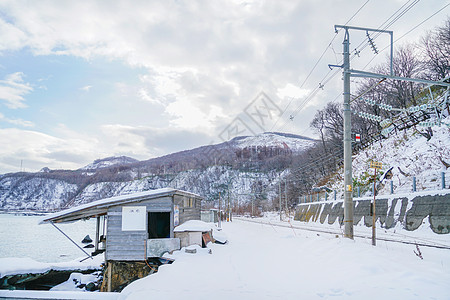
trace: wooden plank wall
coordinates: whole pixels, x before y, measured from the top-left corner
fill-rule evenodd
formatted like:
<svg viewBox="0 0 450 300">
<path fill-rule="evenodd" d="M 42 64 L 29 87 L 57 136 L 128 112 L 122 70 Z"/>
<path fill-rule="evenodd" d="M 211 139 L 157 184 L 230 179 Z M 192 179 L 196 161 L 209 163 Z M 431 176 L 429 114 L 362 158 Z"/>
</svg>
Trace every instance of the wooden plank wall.
<svg viewBox="0 0 450 300">
<path fill-rule="evenodd" d="M 146 244 L 148 235 L 147 230 L 143 231 L 122 231 L 122 205 L 108 208 L 107 232 L 106 247 L 106 260 L 131 261 L 140 261 L 146 259 L 146 252 L 147 254 Z M 167 196 L 164 197 L 138 202 L 126 204 L 128 206 L 146 206 L 147 212 L 171 212 L 171 237 L 173 237 L 173 214 L 172 197 Z"/>
<path fill-rule="evenodd" d="M 199 220 L 202 218 L 200 217 L 201 211 L 201 199 L 199 198 L 191 197 L 183 195 L 174 195 L 174 204 L 179 206 L 180 212 L 179 218 L 180 224 L 181 224 L 189 220 Z M 193 207 L 189 207 L 185 206 L 185 200 L 191 198 L 193 202 Z"/>
</svg>

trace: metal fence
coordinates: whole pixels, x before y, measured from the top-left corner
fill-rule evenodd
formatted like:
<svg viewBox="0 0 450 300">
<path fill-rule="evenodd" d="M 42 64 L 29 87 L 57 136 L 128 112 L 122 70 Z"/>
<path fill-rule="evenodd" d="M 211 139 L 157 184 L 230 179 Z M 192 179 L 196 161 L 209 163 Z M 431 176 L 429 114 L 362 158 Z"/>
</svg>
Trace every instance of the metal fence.
<svg viewBox="0 0 450 300">
<path fill-rule="evenodd" d="M 446 189 L 450 189 L 450 170 L 434 173 L 427 176 L 412 176 L 406 177 L 402 180 L 397 179 L 391 180 L 386 180 L 381 184 L 377 181 L 377 196 L 395 194 L 404 194 L 425 191 L 429 191 Z M 324 191 L 299 196 L 298 203 L 305 203 L 335 200 L 343 198 L 344 190 L 338 189 L 340 190 Z M 373 189 L 374 191 L 373 183 L 362 186 L 358 186 L 353 189 L 353 197 L 356 198 L 373 196 Z"/>
</svg>

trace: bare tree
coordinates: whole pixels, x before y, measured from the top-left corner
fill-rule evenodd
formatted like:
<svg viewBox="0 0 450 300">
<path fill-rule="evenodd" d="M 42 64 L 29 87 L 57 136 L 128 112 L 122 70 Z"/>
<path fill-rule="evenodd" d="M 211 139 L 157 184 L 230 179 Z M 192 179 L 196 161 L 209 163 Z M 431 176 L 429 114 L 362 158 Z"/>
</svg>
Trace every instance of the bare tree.
<svg viewBox="0 0 450 300">
<path fill-rule="evenodd" d="M 443 26 L 437 28 L 427 33 L 421 40 L 421 46 L 424 54 L 422 66 L 427 70 L 426 74 L 427 78 L 434 80 L 441 80 L 450 74 L 450 17 L 445 22 Z"/>
</svg>

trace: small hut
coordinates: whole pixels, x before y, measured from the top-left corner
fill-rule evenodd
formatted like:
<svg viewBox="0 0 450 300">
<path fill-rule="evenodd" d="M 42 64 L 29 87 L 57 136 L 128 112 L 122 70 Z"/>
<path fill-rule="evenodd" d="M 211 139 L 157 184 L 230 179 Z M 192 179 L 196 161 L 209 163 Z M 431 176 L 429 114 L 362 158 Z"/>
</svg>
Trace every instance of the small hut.
<svg viewBox="0 0 450 300">
<path fill-rule="evenodd" d="M 163 253 L 180 249 L 180 239 L 175 237 L 174 227 L 189 220 L 200 220 L 201 202 L 202 198 L 198 195 L 184 191 L 171 188 L 160 189 L 119 196 L 95 201 L 48 215 L 43 219 L 42 223 L 50 223 L 61 231 L 55 224 L 93 218 L 97 219 L 95 242 L 95 248 L 92 255 L 105 252 L 105 259 L 108 263 L 108 270 L 115 263 L 122 262 L 139 262 L 146 263 L 149 258 L 162 256 Z M 111 287 L 106 290 L 110 291 Z"/>
</svg>

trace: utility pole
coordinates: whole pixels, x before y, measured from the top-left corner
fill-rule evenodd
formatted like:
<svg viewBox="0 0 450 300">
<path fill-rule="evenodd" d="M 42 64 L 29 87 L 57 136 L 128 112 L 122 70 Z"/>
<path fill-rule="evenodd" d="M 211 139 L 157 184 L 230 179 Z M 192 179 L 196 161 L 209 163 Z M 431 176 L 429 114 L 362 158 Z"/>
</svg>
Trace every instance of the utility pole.
<svg viewBox="0 0 450 300">
<path fill-rule="evenodd" d="M 352 187 L 352 163 L 351 130 L 350 87 L 350 77 L 378 78 L 391 79 L 397 80 L 450 87 L 450 84 L 442 81 L 435 81 L 402 77 L 393 75 L 393 31 L 342 25 L 335 25 L 335 32 L 339 29 L 345 29 L 345 34 L 343 44 L 343 65 L 329 65 L 329 67 L 338 67 L 343 68 L 343 73 L 344 89 L 343 93 L 344 123 L 344 135 L 343 139 L 344 151 L 344 186 L 345 190 L 344 195 L 344 233 L 345 237 L 353 239 L 353 210 Z M 378 53 L 369 32 L 385 33 L 390 35 L 390 74 L 380 74 L 358 70 L 350 69 L 350 52 L 349 29 L 360 31 L 365 31 L 371 46 L 375 53 Z"/>
<path fill-rule="evenodd" d="M 353 240 L 353 217 L 352 172 L 352 161 L 351 128 L 350 90 L 350 54 L 349 49 L 350 45 L 348 28 L 345 28 L 345 35 L 343 45 L 343 71 L 344 91 L 343 95 L 344 105 L 344 110 L 343 114 L 344 122 L 344 135 L 343 139 L 344 153 L 344 186 L 345 190 L 344 195 L 344 236 Z"/>
<path fill-rule="evenodd" d="M 377 168 L 375 168 L 374 176 L 373 189 L 373 194 L 372 215 L 372 245 L 375 246 L 376 246 L 376 182 Z"/>
<path fill-rule="evenodd" d="M 255 193 L 253 193 L 253 187 L 251 187 L 251 193 L 250 191 L 251 199 L 252 199 L 251 202 L 251 216 L 253 219 L 254 213 L 254 203 Z"/>
<path fill-rule="evenodd" d="M 227 215 L 227 222 L 229 222 L 231 218 L 230 203 L 230 193 L 229 182 L 228 185 L 228 200 Z"/>
<path fill-rule="evenodd" d="M 287 179 L 285 179 L 285 209 L 287 215 L 288 213 L 288 207 L 287 192 Z"/>
<path fill-rule="evenodd" d="M 335 25 L 335 31 L 340 28 L 345 30 L 343 45 L 343 63 L 341 66 L 329 65 L 331 67 L 341 67 L 343 70 L 343 102 L 344 134 L 343 138 L 344 154 L 344 236 L 348 238 L 353 239 L 354 232 L 353 227 L 353 206 L 352 175 L 352 151 L 351 128 L 350 84 L 350 79 L 351 75 L 354 70 L 350 70 L 350 46 L 349 29 L 366 31 L 368 38 L 374 48 L 373 42 L 369 36 L 369 31 L 388 33 L 391 35 L 391 66 L 390 71 L 392 76 L 392 64 L 393 42 L 393 35 L 391 31 L 387 31 L 374 29 L 350 26 Z"/>
<path fill-rule="evenodd" d="M 218 221 L 219 219 L 218 223 L 220 229 L 221 227 L 221 216 L 222 218 L 221 213 L 221 194 L 219 191 L 219 217 Z"/>
<path fill-rule="evenodd" d="M 279 207 L 280 221 L 282 221 L 282 206 L 281 191 L 281 178 L 279 181 Z"/>
</svg>

